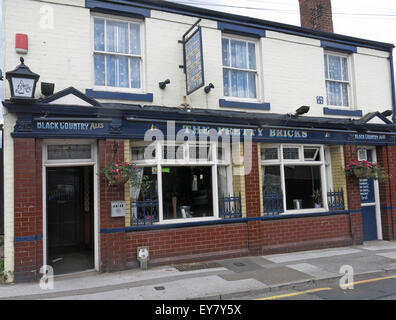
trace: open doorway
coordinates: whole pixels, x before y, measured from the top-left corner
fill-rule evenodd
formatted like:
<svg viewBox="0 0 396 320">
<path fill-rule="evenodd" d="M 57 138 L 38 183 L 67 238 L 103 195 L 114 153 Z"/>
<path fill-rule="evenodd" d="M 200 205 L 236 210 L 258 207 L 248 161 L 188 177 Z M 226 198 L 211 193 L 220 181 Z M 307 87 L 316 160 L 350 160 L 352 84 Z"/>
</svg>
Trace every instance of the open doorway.
<svg viewBox="0 0 396 320">
<path fill-rule="evenodd" d="M 93 191 L 93 166 L 79 166 L 77 167 L 49 167 L 46 169 L 47 187 L 46 202 L 47 212 L 47 264 L 53 267 L 55 275 L 76 272 L 94 268 L 94 220 Z"/>
</svg>

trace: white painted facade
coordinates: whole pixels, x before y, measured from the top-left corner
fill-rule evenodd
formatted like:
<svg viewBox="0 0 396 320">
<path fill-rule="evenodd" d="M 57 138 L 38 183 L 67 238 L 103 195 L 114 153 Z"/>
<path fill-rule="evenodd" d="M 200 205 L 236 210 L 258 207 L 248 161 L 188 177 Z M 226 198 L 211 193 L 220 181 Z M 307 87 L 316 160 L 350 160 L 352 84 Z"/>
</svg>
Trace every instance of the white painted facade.
<svg viewBox="0 0 396 320">
<path fill-rule="evenodd" d="M 4 51 L 5 61 L 4 70 L 12 70 L 19 62 L 19 55 L 15 51 L 15 34 L 19 32 L 29 34 L 29 52 L 24 55 L 26 65 L 40 75 L 40 81 L 55 83 L 55 92 L 71 86 L 83 92 L 87 89 L 94 89 L 93 50 L 93 16 L 83 0 L 50 0 L 46 1 L 20 0 L 4 0 Z M 213 83 L 215 87 L 209 94 L 205 94 L 203 87 L 185 98 L 185 76 L 183 70 L 178 66 L 183 64 L 182 44 L 178 43 L 182 36 L 198 18 L 151 10 L 151 17 L 144 19 L 143 26 L 143 88 L 137 93 L 153 93 L 153 101 L 143 103 L 171 107 L 177 107 L 186 102 L 193 108 L 219 109 L 219 99 L 223 99 L 222 56 L 222 31 L 217 29 L 217 21 L 204 19 L 199 23 L 203 30 L 203 46 L 205 85 Z M 319 40 L 272 31 L 266 31 L 266 36 L 257 41 L 257 59 L 259 78 L 257 89 L 257 98 L 252 101 L 258 103 L 267 102 L 271 106 L 269 111 L 254 110 L 253 112 L 288 113 L 303 105 L 311 106 L 309 116 L 323 116 L 323 107 L 326 107 L 326 95 L 323 58 L 324 52 Z M 357 47 L 357 53 L 349 55 L 352 96 L 351 106 L 341 109 L 354 110 L 362 110 L 363 113 L 392 109 L 389 53 L 376 50 Z M 159 88 L 158 83 L 169 78 L 171 82 L 164 91 Z M 133 100 L 106 100 L 102 102 L 141 103 Z M 317 104 L 316 96 L 323 96 L 324 104 Z M 126 89 L 108 88 L 109 91 L 125 92 Z M 9 97 L 8 86 L 5 86 L 5 98 Z M 117 17 L 124 20 L 129 18 Z M 253 110 L 241 109 L 248 112 Z M 37 96 L 40 90 L 38 85 Z"/>
</svg>

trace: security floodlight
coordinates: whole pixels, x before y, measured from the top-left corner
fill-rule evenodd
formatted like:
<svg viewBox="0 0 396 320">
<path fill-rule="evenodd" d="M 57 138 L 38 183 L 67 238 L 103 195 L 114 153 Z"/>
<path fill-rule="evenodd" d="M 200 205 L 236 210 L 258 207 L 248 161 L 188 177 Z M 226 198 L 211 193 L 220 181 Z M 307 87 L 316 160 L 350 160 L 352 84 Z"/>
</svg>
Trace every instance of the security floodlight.
<svg viewBox="0 0 396 320">
<path fill-rule="evenodd" d="M 309 106 L 301 106 L 301 107 L 297 109 L 294 115 L 295 116 L 303 115 L 304 114 L 308 112 L 310 108 Z"/>
</svg>

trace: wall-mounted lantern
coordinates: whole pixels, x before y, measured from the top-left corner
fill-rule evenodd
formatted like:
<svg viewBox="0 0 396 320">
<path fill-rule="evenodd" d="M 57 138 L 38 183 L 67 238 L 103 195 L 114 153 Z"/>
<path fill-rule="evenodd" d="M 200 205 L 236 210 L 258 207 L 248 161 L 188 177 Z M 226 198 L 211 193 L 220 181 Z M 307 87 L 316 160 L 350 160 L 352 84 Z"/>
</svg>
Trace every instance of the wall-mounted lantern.
<svg viewBox="0 0 396 320">
<path fill-rule="evenodd" d="M 25 102 L 28 103 L 34 101 L 36 85 L 38 80 L 40 76 L 38 74 L 31 72 L 29 68 L 24 64 L 24 60 L 21 56 L 20 60 L 21 64 L 16 67 L 13 71 L 6 72 L 6 78 L 9 82 L 11 94 L 11 101 Z"/>
</svg>

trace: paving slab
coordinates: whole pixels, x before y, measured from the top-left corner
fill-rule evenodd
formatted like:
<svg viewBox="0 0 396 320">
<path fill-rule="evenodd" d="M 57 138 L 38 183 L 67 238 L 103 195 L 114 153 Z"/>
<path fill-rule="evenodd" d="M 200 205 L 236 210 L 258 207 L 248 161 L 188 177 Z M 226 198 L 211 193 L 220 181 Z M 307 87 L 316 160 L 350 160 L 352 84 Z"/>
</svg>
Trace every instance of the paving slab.
<svg viewBox="0 0 396 320">
<path fill-rule="evenodd" d="M 356 246 L 356 248 L 372 251 L 391 250 L 396 250 L 396 242 L 380 241 L 369 241 L 371 242 L 366 242 L 362 245 L 360 246 Z"/>
<path fill-rule="evenodd" d="M 309 263 L 301 263 L 299 264 L 287 265 L 288 268 L 291 268 L 298 271 L 313 277 L 315 279 L 322 279 L 333 278 L 339 276 L 339 273 L 337 273 L 329 272 L 324 269 Z"/>
<path fill-rule="evenodd" d="M 284 266 L 279 266 L 276 268 L 266 269 L 262 269 L 255 271 L 233 274 L 221 275 L 220 277 L 228 281 L 236 281 L 244 279 L 248 279 L 252 278 L 257 280 L 266 285 L 270 286 L 276 284 L 284 284 L 296 281 L 308 280 L 311 279 L 311 276 Z"/>
<path fill-rule="evenodd" d="M 280 254 L 264 256 L 262 257 L 268 260 L 275 263 L 285 263 L 302 260 L 317 259 L 321 258 L 328 257 L 353 254 L 361 252 L 361 250 L 348 248 L 336 248 L 338 249 L 322 250 L 317 250 L 301 252 L 284 254 Z"/>
</svg>

